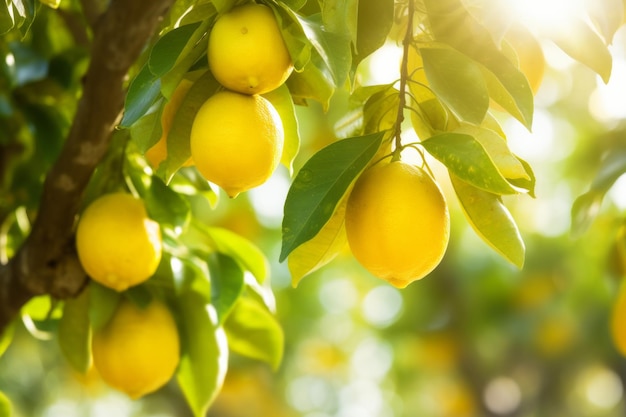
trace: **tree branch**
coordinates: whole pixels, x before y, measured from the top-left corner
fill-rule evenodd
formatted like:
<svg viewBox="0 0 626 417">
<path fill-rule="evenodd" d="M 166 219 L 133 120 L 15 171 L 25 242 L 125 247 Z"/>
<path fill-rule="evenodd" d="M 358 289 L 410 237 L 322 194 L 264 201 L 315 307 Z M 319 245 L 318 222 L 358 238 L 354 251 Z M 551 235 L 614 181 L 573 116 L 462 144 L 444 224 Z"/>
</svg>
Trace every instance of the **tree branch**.
<svg viewBox="0 0 626 417">
<path fill-rule="evenodd" d="M 124 85 L 128 70 L 138 57 L 163 16 L 175 0 L 114 0 L 95 25 L 90 64 L 85 77 L 83 93 L 68 137 L 60 156 L 46 178 L 39 210 L 31 232 L 24 244 L 8 264 L 0 266 L 0 334 L 18 313 L 21 307 L 32 297 L 45 294 L 61 299 L 77 295 L 88 280 L 77 258 L 74 243 L 74 226 L 82 195 L 96 167 L 104 156 L 109 146 L 112 132 L 122 112 L 125 94 Z"/>
</svg>

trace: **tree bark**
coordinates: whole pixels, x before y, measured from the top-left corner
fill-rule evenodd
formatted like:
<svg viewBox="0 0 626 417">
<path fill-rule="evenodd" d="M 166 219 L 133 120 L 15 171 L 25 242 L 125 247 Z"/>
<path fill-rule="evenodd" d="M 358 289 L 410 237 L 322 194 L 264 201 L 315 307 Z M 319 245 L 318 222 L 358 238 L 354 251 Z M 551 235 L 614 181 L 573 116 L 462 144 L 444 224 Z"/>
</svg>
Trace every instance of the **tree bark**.
<svg viewBox="0 0 626 417">
<path fill-rule="evenodd" d="M 29 236 L 14 257 L 5 265 L 0 265 L 0 334 L 16 316 L 24 304 L 34 296 L 47 294 L 60 299 L 76 296 L 85 286 L 87 277 L 78 260 L 74 243 L 75 223 L 82 195 L 95 169 L 106 153 L 111 141 L 111 136 L 123 109 L 127 73 L 154 32 L 159 22 L 175 0 L 113 0 L 108 8 L 95 23 L 90 64 L 84 80 L 84 88 L 70 132 L 60 156 L 46 177 L 38 213 Z"/>
</svg>

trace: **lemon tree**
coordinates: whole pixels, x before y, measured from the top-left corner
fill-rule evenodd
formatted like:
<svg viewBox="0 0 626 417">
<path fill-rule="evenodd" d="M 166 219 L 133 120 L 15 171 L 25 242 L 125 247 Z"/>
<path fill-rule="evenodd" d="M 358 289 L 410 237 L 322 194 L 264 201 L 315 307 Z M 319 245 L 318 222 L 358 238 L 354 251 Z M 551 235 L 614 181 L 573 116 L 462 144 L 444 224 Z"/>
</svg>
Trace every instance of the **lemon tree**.
<svg viewBox="0 0 626 417">
<path fill-rule="evenodd" d="M 536 177 L 532 166 L 514 152 L 507 139 L 507 129 L 532 130 L 536 98 L 548 66 L 542 48 L 548 41 L 607 83 L 613 66 L 609 45 L 623 22 L 622 1 L 602 0 L 575 22 L 571 35 L 532 32 L 521 22 L 492 18 L 499 2 L 486 0 L 479 7 L 460 0 L 174 0 L 99 2 L 24 0 L 0 5 L 0 150 L 0 333 L 0 353 L 11 346 L 14 323 L 35 323 L 31 333 L 49 332 L 72 368 L 85 374 L 94 365 L 107 384 L 135 399 L 174 383 L 194 416 L 205 416 L 223 386 L 229 366 L 240 356 L 278 368 L 285 352 L 285 335 L 278 319 L 272 274 L 295 285 L 338 258 L 363 265 L 354 281 L 368 285 L 373 275 L 413 295 L 436 279 L 448 247 L 462 240 L 451 225 L 464 222 L 504 261 L 520 269 L 526 264 L 526 242 L 506 202 L 535 198 Z M 622 148 L 607 153 L 589 190 L 572 207 L 572 229 L 580 234 L 592 224 L 602 199 L 626 170 Z M 219 224 L 224 211 L 252 211 L 257 235 Z M 386 68 L 398 69 L 388 81 L 376 81 L 376 63 L 383 59 Z M 279 231 L 266 207 L 277 205 L 281 215 Z M 270 191 L 282 184 L 287 191 L 283 202 Z M 620 324 L 612 325 L 617 345 L 622 346 Z"/>
</svg>

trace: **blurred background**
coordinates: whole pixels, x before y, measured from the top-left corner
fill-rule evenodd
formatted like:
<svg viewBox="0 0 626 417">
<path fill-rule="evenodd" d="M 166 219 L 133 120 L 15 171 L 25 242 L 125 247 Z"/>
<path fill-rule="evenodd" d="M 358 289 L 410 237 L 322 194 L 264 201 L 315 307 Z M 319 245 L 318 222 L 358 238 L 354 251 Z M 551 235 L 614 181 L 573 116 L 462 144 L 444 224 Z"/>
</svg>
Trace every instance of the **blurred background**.
<svg viewBox="0 0 626 417">
<path fill-rule="evenodd" d="M 531 164 L 537 177 L 536 198 L 522 195 L 504 200 L 522 233 L 527 248 L 523 271 L 509 265 L 481 240 L 468 225 L 444 174 L 432 164 L 450 205 L 452 225 L 450 245 L 442 263 L 431 275 L 401 291 L 371 276 L 352 259 L 348 251 L 292 288 L 288 267 L 278 263 L 282 206 L 291 180 L 281 166 L 268 183 L 233 200 L 222 198 L 216 209 L 207 213 L 207 222 L 233 230 L 259 244 L 272 264 L 272 286 L 276 296 L 277 313 L 286 335 L 285 358 L 276 373 L 266 365 L 232 355 L 224 388 L 209 412 L 210 417 L 466 417 L 482 416 L 557 417 L 616 417 L 626 415 L 626 359 L 617 352 L 610 334 L 611 313 L 626 269 L 626 240 L 617 236 L 626 219 L 626 175 L 616 181 L 597 208 L 599 214 L 583 233 L 571 234 L 572 208 L 576 198 L 587 191 L 609 155 L 626 154 L 626 28 L 617 32 L 611 50 L 615 61 L 609 84 L 549 43 L 542 44 L 546 62 L 544 76 L 536 96 L 536 108 L 532 133 L 516 121 L 496 112 L 514 152 Z M 28 331 L 28 323 L 16 325 L 14 341 L 0 360 L 0 389 L 12 400 L 14 417 L 163 417 L 191 415 L 175 382 L 137 402 L 104 386 L 96 373 L 76 374 L 61 355 L 53 333 Z M 347 105 L 347 96 L 336 95 L 327 114 L 315 103 L 297 109 L 303 143 L 296 170 L 316 151 L 338 139 L 334 132 Z M 367 59 L 359 76 L 367 85 L 397 80 L 398 47 L 392 43 Z"/>
</svg>

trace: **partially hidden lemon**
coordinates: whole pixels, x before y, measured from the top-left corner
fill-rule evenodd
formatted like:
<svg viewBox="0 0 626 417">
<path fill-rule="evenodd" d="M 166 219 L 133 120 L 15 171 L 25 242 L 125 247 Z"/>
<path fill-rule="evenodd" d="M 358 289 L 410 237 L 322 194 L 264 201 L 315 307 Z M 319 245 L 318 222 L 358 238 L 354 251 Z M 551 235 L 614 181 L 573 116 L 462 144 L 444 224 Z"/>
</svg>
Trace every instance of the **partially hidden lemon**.
<svg viewBox="0 0 626 417">
<path fill-rule="evenodd" d="M 291 58 L 272 10 L 268 6 L 251 3 L 236 7 L 219 17 L 209 35 L 208 48 L 208 60 L 210 69 L 218 82 L 228 89 L 246 94 L 262 94 L 275 89 L 284 83 L 291 73 L 293 69 Z"/>
<path fill-rule="evenodd" d="M 386 163 L 379 163 L 366 170 L 358 179 L 348 199 L 345 218 L 346 233 L 350 249 L 357 261 L 376 277 L 383 279 L 399 288 L 403 288 L 412 282 L 422 278 L 432 271 L 442 260 L 448 244 L 450 227 L 449 214 L 446 202 L 440 188 L 426 172 L 419 168 L 401 161 Z"/>
<path fill-rule="evenodd" d="M 225 90 L 212 95 L 200 108 L 193 122 L 190 142 L 192 158 L 199 172 L 209 181 L 223 188 L 232 199 L 242 192 L 262 184 L 270 177 L 280 161 L 284 142 L 284 130 L 279 114 L 269 101 L 258 95 L 247 95 Z"/>
<path fill-rule="evenodd" d="M 176 113 L 182 104 L 186 95 L 193 84 L 191 80 L 183 79 L 174 91 L 169 101 L 164 105 L 161 117 L 162 134 L 157 143 L 147 150 L 145 154 L 146 158 L 152 167 L 156 169 L 167 157 L 168 153 L 167 144 L 167 138 L 171 129 Z M 192 165 L 192 161 L 190 157 L 182 166 L 188 166 Z"/>
<path fill-rule="evenodd" d="M 117 192 L 103 195 L 91 203 L 81 215 L 76 232 L 76 245 L 79 259 L 87 274 L 95 281 L 114 290 L 121 291 L 145 281 L 153 275 L 159 264 L 162 254 L 162 239 L 159 224 L 148 217 L 143 201 L 125 192 Z"/>
<path fill-rule="evenodd" d="M 143 310 L 125 298 L 120 303 L 111 320 L 102 328 L 94 331 L 92 342 L 92 350 L 94 365 L 102 378 L 106 383 L 135 399 L 158 389 L 170 380 L 178 366 L 180 354 L 180 342 L 176 323 L 167 306 L 159 301 L 153 300 Z"/>
</svg>

